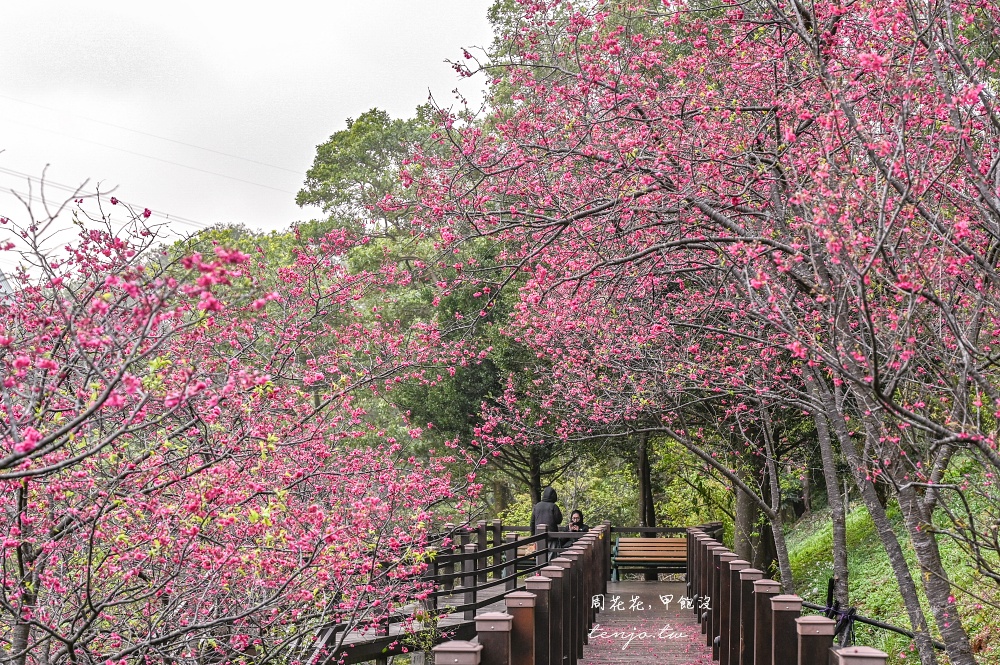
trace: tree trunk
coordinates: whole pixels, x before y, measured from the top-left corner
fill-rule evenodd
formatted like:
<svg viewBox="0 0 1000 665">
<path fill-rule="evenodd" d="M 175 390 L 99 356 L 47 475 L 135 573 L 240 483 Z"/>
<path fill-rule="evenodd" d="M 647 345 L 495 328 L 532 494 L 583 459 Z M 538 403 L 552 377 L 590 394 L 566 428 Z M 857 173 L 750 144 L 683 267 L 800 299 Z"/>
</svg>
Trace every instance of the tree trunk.
<svg viewBox="0 0 1000 665">
<path fill-rule="evenodd" d="M 637 472 L 639 484 L 639 526 L 656 527 L 655 507 L 653 500 L 651 473 L 648 445 L 649 433 L 639 433 L 638 438 L 637 465 Z"/>
<path fill-rule="evenodd" d="M 509 497 L 507 485 L 501 477 L 495 477 L 492 481 L 493 494 L 494 500 L 494 514 L 498 515 L 509 509 Z"/>
<path fill-rule="evenodd" d="M 741 559 L 753 562 L 755 549 L 753 533 L 755 529 L 758 513 L 756 502 L 743 491 L 736 489 L 736 499 L 734 529 L 734 552 Z M 747 483 L 747 478 L 742 479 Z"/>
<path fill-rule="evenodd" d="M 541 467 L 541 461 L 536 450 L 531 449 L 529 453 L 529 463 L 530 485 L 529 489 L 531 494 L 532 505 L 536 504 L 541 501 L 542 492 Z"/>
<path fill-rule="evenodd" d="M 845 510 L 839 494 L 840 485 L 828 423 L 825 414 L 818 408 L 813 414 L 816 427 L 823 468 L 823 474 L 827 490 L 828 503 L 830 508 L 833 534 L 834 597 L 844 609 L 849 606 L 848 551 L 847 547 Z M 809 377 L 807 380 L 812 397 L 818 401 L 817 377 Z"/>
<path fill-rule="evenodd" d="M 807 468 L 802 478 L 803 501 L 804 511 L 803 516 L 807 516 L 811 514 L 811 480 L 810 470 Z"/>
<path fill-rule="evenodd" d="M 762 535 L 759 531 L 758 519 L 760 515 L 760 509 L 755 499 L 737 487 L 733 487 L 735 494 L 734 544 L 733 550 L 740 558 L 752 563 L 756 559 L 757 552 L 761 550 Z M 736 470 L 739 475 L 741 481 L 749 487 L 755 487 L 759 485 L 759 478 L 761 470 L 757 455 L 747 460 L 737 462 L 738 466 Z"/>
<path fill-rule="evenodd" d="M 753 567 L 762 571 L 769 577 L 772 573 L 771 571 L 779 567 L 777 551 L 775 544 L 774 532 L 770 521 L 757 525 L 760 531 L 759 542 L 754 551 L 753 559 L 749 559 Z"/>
<path fill-rule="evenodd" d="M 639 483 L 639 526 L 656 527 L 655 509 L 653 502 L 651 474 L 648 445 L 649 435 L 643 432 L 638 434 L 637 465 L 637 472 Z M 647 581 L 658 581 L 658 574 L 654 572 L 646 572 L 643 577 Z M 640 534 L 644 537 L 654 537 L 655 534 Z"/>
<path fill-rule="evenodd" d="M 794 583 L 787 546 L 784 535 L 783 521 L 781 507 L 781 496 L 779 478 L 772 439 L 769 415 L 765 408 L 762 412 L 762 419 L 765 425 L 763 435 L 765 450 L 765 465 L 770 495 L 770 509 L 767 516 L 771 525 L 775 554 L 777 559 L 781 578 L 782 589 L 785 594 L 794 594 Z"/>
<path fill-rule="evenodd" d="M 930 514 L 924 512 L 924 503 L 913 485 L 906 484 L 899 489 L 899 503 L 912 540 L 915 554 L 923 573 L 921 577 L 924 589 L 946 648 L 951 665 L 975 665 L 970 643 L 952 594 L 950 581 L 941 561 L 937 541 L 930 528 Z"/>
<path fill-rule="evenodd" d="M 831 424 L 854 476 L 855 483 L 868 510 L 894 573 L 910 621 L 915 643 L 922 665 L 935 665 L 937 661 L 925 616 L 921 607 L 915 584 L 909 570 L 902 549 L 873 484 L 865 469 L 865 465 L 846 427 L 841 411 L 842 395 L 837 395 L 836 403 L 831 403 L 831 395 L 822 385 L 818 385 L 828 418 L 827 422 Z"/>
</svg>

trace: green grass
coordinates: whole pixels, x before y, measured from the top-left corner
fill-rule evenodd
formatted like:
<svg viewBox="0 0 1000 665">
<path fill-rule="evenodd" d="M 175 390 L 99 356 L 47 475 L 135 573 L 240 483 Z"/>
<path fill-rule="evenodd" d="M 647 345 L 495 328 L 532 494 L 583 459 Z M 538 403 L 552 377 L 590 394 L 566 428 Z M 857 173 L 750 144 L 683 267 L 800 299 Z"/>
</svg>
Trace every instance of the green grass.
<svg viewBox="0 0 1000 665">
<path fill-rule="evenodd" d="M 863 507 L 854 505 L 847 518 L 849 589 L 851 602 L 861 615 L 908 629 L 909 621 L 904 610 L 894 575 L 871 518 Z M 788 533 L 789 554 L 797 594 L 808 601 L 821 604 L 825 602 L 828 579 L 832 576 L 832 525 L 827 511 L 821 511 L 799 521 Z M 971 639 L 981 649 L 976 658 L 985 665 L 1000 665 L 1000 611 L 981 604 L 978 600 L 956 591 L 962 618 Z M 890 654 L 892 663 L 918 662 L 909 639 L 888 631 L 856 624 L 856 643 L 876 647 Z M 939 543 L 946 568 L 953 581 L 963 587 L 987 594 L 989 588 L 966 563 L 959 548 L 945 538 Z M 889 513 L 902 544 L 912 575 L 920 580 L 912 550 L 908 547 L 898 511 Z M 925 612 L 932 621 L 926 602 L 922 597 Z M 997 595 L 994 588 L 992 600 L 996 601 Z M 941 663 L 947 662 L 942 653 Z"/>
</svg>

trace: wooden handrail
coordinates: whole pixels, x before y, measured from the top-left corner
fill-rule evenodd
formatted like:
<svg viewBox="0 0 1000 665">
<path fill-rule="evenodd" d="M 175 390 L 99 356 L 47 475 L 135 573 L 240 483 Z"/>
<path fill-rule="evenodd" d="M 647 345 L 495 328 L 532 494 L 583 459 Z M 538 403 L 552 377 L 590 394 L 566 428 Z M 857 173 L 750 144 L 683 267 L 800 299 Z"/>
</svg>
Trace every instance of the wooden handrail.
<svg viewBox="0 0 1000 665">
<path fill-rule="evenodd" d="M 688 529 L 687 565 L 689 573 L 688 590 L 696 605 L 695 612 L 706 636 L 706 645 L 713 648 L 713 659 L 724 665 L 733 665 L 748 661 L 779 662 L 789 665 L 810 665 L 830 659 L 834 662 L 852 665 L 856 662 L 886 663 L 886 654 L 869 648 L 831 649 L 837 623 L 831 618 L 800 615 L 803 605 L 827 613 L 831 608 L 803 602 L 798 596 L 780 594 L 778 582 L 762 579 L 763 573 L 740 560 L 710 535 L 710 531 L 718 531 L 718 525 L 709 525 Z M 711 611 L 700 613 L 698 607 L 702 601 L 710 601 Z M 893 626 L 879 626 L 892 630 L 903 631 Z"/>
</svg>

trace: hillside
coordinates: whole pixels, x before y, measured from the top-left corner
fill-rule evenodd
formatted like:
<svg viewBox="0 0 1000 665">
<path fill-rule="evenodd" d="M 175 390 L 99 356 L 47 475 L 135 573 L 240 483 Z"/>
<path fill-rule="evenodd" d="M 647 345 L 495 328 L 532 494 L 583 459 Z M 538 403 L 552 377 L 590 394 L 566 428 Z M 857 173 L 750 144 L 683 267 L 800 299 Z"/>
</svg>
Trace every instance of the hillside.
<svg viewBox="0 0 1000 665">
<path fill-rule="evenodd" d="M 860 615 L 905 628 L 908 622 L 891 568 L 871 520 L 862 507 L 853 507 L 847 519 L 851 600 Z M 789 535 L 790 558 L 795 577 L 796 593 L 809 602 L 824 603 L 826 595 L 827 581 L 832 574 L 832 527 L 828 511 L 823 510 L 804 517 L 795 524 Z M 985 665 L 1000 665 L 1000 599 L 994 594 L 977 599 L 967 594 L 956 595 L 978 660 Z M 893 663 L 919 662 L 908 638 L 885 630 L 856 624 L 856 643 L 875 647 L 894 655 Z M 956 585 L 979 594 L 993 585 L 984 585 L 978 573 L 965 564 L 958 548 L 949 541 L 941 544 L 942 555 Z M 912 549 L 907 546 L 906 555 L 913 575 L 917 579 L 918 571 Z M 890 513 L 904 542 L 901 519 L 898 510 Z M 941 653 L 941 662 L 948 662 Z"/>
</svg>

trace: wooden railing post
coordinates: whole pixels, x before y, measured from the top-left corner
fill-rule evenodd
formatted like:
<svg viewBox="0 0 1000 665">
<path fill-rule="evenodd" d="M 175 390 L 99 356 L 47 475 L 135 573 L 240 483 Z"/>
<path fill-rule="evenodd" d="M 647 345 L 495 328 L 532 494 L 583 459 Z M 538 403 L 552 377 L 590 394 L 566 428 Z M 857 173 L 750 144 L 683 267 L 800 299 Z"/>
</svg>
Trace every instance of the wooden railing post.
<svg viewBox="0 0 1000 665">
<path fill-rule="evenodd" d="M 591 599 L 588 603 L 591 608 L 590 621 L 591 626 L 596 622 L 599 609 L 592 601 L 593 597 L 602 593 L 603 581 L 602 582 L 604 572 L 602 556 L 603 552 L 602 547 L 602 541 L 599 534 L 595 533 L 588 533 L 587 537 L 590 542 L 590 562 L 588 567 L 590 568 L 591 586 L 589 592 Z"/>
<path fill-rule="evenodd" d="M 772 659 L 773 665 L 783 665 L 797 663 L 798 649 L 796 625 L 795 621 L 801 614 L 802 599 L 794 595 L 778 595 L 771 598 L 772 620 Z"/>
<path fill-rule="evenodd" d="M 830 649 L 833 645 L 833 639 L 837 621 L 821 616 L 807 616 L 796 619 L 796 628 L 798 636 L 798 665 L 828 665 Z"/>
<path fill-rule="evenodd" d="M 830 665 L 886 665 L 889 656 L 884 652 L 871 647 L 861 646 L 850 646 L 852 647 L 832 648 L 830 652 Z"/>
<path fill-rule="evenodd" d="M 513 616 L 511 636 L 511 665 L 535 665 L 535 605 L 537 597 L 535 593 L 524 591 L 515 591 L 505 595 L 505 604 L 507 613 Z"/>
<path fill-rule="evenodd" d="M 528 592 L 535 594 L 536 598 L 535 605 L 535 665 L 550 665 L 551 619 L 551 595 L 552 579 L 544 576 L 538 575 L 526 578 L 525 585 Z"/>
<path fill-rule="evenodd" d="M 753 665 L 754 649 L 755 607 L 754 582 L 763 578 L 763 571 L 751 568 L 747 568 L 740 571 L 740 597 L 741 601 L 740 618 L 740 623 L 738 631 L 734 637 L 737 641 L 739 649 L 737 654 L 732 661 L 733 665 Z"/>
<path fill-rule="evenodd" d="M 719 564 L 716 571 L 716 581 L 713 586 L 713 592 L 710 602 L 713 609 L 713 627 L 712 644 L 713 660 L 720 660 L 723 634 L 728 632 L 729 627 L 730 601 L 730 595 L 729 590 L 730 584 L 729 563 L 737 559 L 737 555 L 727 550 L 718 556 Z"/>
<path fill-rule="evenodd" d="M 433 657 L 435 665 L 480 665 L 481 652 L 484 648 L 482 644 L 475 644 L 465 641 L 448 641 L 432 648 Z"/>
<path fill-rule="evenodd" d="M 728 573 L 727 588 L 723 595 L 723 599 L 728 607 L 728 620 L 722 623 L 720 651 L 720 665 L 739 665 L 739 630 L 741 623 L 740 615 L 741 609 L 741 596 L 740 571 L 750 567 L 749 561 L 738 559 L 729 562 L 727 567 Z"/>
<path fill-rule="evenodd" d="M 583 556 L 582 568 L 584 581 L 583 598 L 582 602 L 585 609 L 585 622 L 584 631 L 588 632 L 594 621 L 596 614 L 593 601 L 594 596 L 599 593 L 596 582 L 597 560 L 595 556 L 595 536 L 589 533 L 577 540 L 577 545 L 582 548 Z"/>
<path fill-rule="evenodd" d="M 505 586 L 506 590 L 510 591 L 516 588 L 517 584 L 517 562 L 516 564 L 518 534 L 514 532 L 507 534 L 505 538 L 506 544 L 511 547 L 505 550 L 506 559 L 509 563 L 505 567 L 504 574 L 508 581 Z"/>
<path fill-rule="evenodd" d="M 426 584 L 433 590 L 433 581 L 440 573 L 440 566 L 436 558 L 429 562 L 427 569 L 421 577 Z M 436 610 L 438 606 L 438 596 L 432 595 L 419 602 L 418 605 L 425 610 Z"/>
<path fill-rule="evenodd" d="M 491 547 L 497 547 L 504 544 L 504 540 L 502 530 L 502 520 L 498 519 L 494 519 L 491 524 L 490 528 L 491 534 Z M 498 553 L 493 556 L 491 565 L 495 566 L 502 563 L 502 553 Z M 493 577 L 499 577 L 501 573 L 497 572 Z"/>
<path fill-rule="evenodd" d="M 703 621 L 700 601 L 704 594 L 705 572 L 704 560 L 706 556 L 707 552 L 708 543 L 713 541 L 704 534 L 699 534 L 696 538 L 693 547 L 695 551 L 695 566 L 692 572 L 693 578 L 692 589 L 690 597 L 694 600 L 692 610 L 696 617 L 696 621 L 701 625 Z"/>
<path fill-rule="evenodd" d="M 699 591 L 698 606 L 700 608 L 704 605 L 710 607 L 714 569 L 714 555 L 716 551 L 724 551 L 725 547 L 713 539 L 703 542 L 703 555 L 701 563 L 701 587 Z M 699 609 L 699 619 L 702 625 L 702 633 L 707 634 L 710 623 L 711 612 Z"/>
<path fill-rule="evenodd" d="M 558 566 L 563 570 L 562 583 L 562 609 L 563 662 L 572 665 L 576 665 L 575 630 L 573 615 L 574 617 L 572 562 L 567 558 L 560 556 L 555 558 L 550 562 L 552 566 Z"/>
<path fill-rule="evenodd" d="M 601 593 L 607 595 L 607 585 L 611 575 L 612 530 L 611 522 L 606 520 L 602 523 L 603 551 L 602 555 L 603 563 L 602 588 Z"/>
<path fill-rule="evenodd" d="M 477 521 L 476 534 L 476 540 L 479 553 L 488 549 L 488 535 L 487 522 L 483 520 Z M 487 555 L 480 555 L 480 558 L 476 565 L 477 570 L 481 571 L 478 576 L 478 580 L 481 585 L 487 582 L 488 573 L 484 570 L 489 567 Z"/>
<path fill-rule="evenodd" d="M 773 622 L 771 599 L 780 593 L 780 583 L 766 578 L 753 582 L 755 611 L 754 612 L 754 656 L 752 664 L 772 665 L 772 644 Z"/>
<path fill-rule="evenodd" d="M 688 528 L 686 531 L 686 553 L 685 576 L 686 596 L 690 598 L 695 596 L 694 585 L 695 576 L 693 571 L 696 570 L 696 550 L 697 538 L 700 534 L 699 530 L 695 528 Z"/>
<path fill-rule="evenodd" d="M 479 642 L 483 647 L 481 661 L 481 665 L 511 665 L 511 635 L 513 616 L 500 612 L 485 612 L 476 616 L 476 629 Z"/>
<path fill-rule="evenodd" d="M 549 559 L 548 552 L 545 551 L 548 546 L 548 535 L 546 537 L 536 543 L 536 550 L 535 565 L 538 566 L 544 565 Z M 536 525 L 535 535 L 548 533 L 548 525 Z"/>
<path fill-rule="evenodd" d="M 462 575 L 462 585 L 464 592 L 463 604 L 471 604 L 476 602 L 476 586 L 477 578 L 476 571 L 478 562 L 477 545 L 474 543 L 470 543 L 463 546 Z M 475 613 L 475 609 L 466 609 L 463 616 L 466 620 L 470 620 L 474 619 Z"/>
<path fill-rule="evenodd" d="M 564 653 L 563 642 L 564 644 L 565 623 L 564 612 L 566 608 L 564 604 L 565 571 L 560 565 L 550 565 L 539 570 L 542 575 L 551 579 L 550 597 L 550 614 L 549 661 L 550 665 L 562 665 Z"/>
<path fill-rule="evenodd" d="M 442 554 L 446 555 L 450 555 L 455 551 L 454 542 L 454 536 L 455 524 L 447 523 L 442 526 L 448 535 L 451 544 L 441 550 Z M 449 561 L 441 566 L 440 571 L 442 575 L 449 575 L 453 574 L 455 570 L 453 562 Z M 442 583 L 442 590 L 451 590 L 454 586 L 454 579 L 448 579 Z"/>
<path fill-rule="evenodd" d="M 703 633 L 706 637 L 705 646 L 712 647 L 717 630 L 717 602 L 719 573 L 719 557 L 729 551 L 722 544 L 709 547 L 706 559 L 706 579 L 705 592 L 702 598 L 708 608 L 704 614 Z"/>
<path fill-rule="evenodd" d="M 583 589 L 583 552 L 575 545 L 563 551 L 562 557 L 570 560 L 570 566 L 572 591 L 571 596 L 573 631 L 572 636 L 573 647 L 576 660 L 582 659 L 586 633 L 585 622 L 585 612 L 584 602 L 590 602 L 585 597 Z"/>
</svg>

